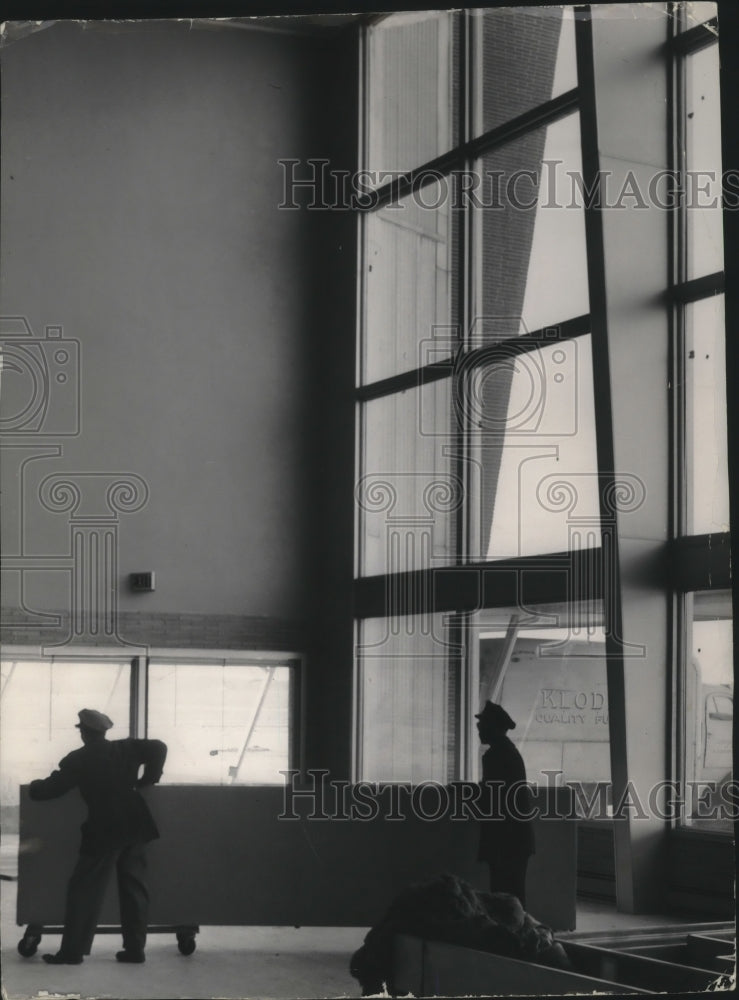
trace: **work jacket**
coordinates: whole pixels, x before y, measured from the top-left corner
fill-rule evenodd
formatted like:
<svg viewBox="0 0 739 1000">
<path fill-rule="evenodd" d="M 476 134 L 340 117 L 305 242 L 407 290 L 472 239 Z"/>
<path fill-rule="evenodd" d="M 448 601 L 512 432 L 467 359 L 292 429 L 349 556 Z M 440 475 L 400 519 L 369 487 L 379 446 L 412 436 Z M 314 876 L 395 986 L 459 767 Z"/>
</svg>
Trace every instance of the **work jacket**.
<svg viewBox="0 0 739 1000">
<path fill-rule="evenodd" d="M 159 833 L 149 808 L 136 789 L 159 782 L 167 752 L 167 746 L 159 740 L 129 739 L 111 741 L 101 738 L 87 743 L 62 759 L 58 767 L 48 778 L 31 781 L 29 788 L 30 798 L 36 800 L 54 799 L 77 787 L 88 808 L 88 818 L 82 826 L 81 852 L 89 854 L 157 839 Z M 143 764 L 144 770 L 139 779 L 139 770 Z"/>
</svg>

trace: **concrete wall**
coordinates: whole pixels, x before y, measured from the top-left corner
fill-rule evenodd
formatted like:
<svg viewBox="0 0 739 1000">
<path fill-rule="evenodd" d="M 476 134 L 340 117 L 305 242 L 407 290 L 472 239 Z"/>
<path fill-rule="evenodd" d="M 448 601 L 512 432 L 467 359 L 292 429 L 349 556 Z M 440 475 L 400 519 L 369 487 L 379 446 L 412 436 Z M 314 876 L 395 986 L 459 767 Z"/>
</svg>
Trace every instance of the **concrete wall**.
<svg viewBox="0 0 739 1000">
<path fill-rule="evenodd" d="M 610 607 L 619 609 L 607 639 L 613 801 L 620 801 L 630 785 L 645 802 L 650 789 L 669 775 L 670 718 L 667 709 L 671 679 L 669 638 L 671 626 L 669 601 L 660 572 L 669 533 L 670 469 L 671 442 L 669 397 L 670 327 L 664 297 L 669 275 L 668 213 L 654 204 L 642 211 L 619 208 L 615 195 L 602 212 L 607 346 L 594 351 L 595 364 L 609 374 L 614 481 L 632 485 L 635 497 L 617 500 L 610 518 L 616 529 L 618 576 L 611 582 Z M 619 192 L 632 171 L 640 190 L 646 191 L 656 171 L 668 167 L 667 86 L 664 49 L 668 24 L 664 6 L 658 5 L 637 23 L 625 8 L 615 15 L 598 8 L 592 22 L 595 99 L 598 125 L 598 161 L 612 191 Z M 664 893 L 665 823 L 653 814 L 643 818 L 626 811 L 614 824 L 618 908 L 645 913 L 659 905 Z M 600 454 L 601 469 L 609 459 Z"/>
<path fill-rule="evenodd" d="M 2 316 L 26 318 L 35 340 L 44 339 L 46 326 L 61 327 L 63 338 L 79 342 L 79 434 L 75 430 L 74 380 L 55 384 L 56 363 L 47 345 L 31 349 L 47 356 L 51 403 L 33 425 L 14 419 L 29 397 L 28 378 L 6 368 L 3 383 L 3 605 L 38 623 L 38 612 L 66 610 L 70 600 L 70 519 L 110 515 L 101 474 L 131 474 L 140 510 L 115 513 L 118 559 L 113 571 L 121 612 L 242 615 L 305 619 L 307 584 L 305 549 L 311 499 L 311 381 L 304 374 L 312 336 L 314 276 L 305 264 L 316 256 L 312 214 L 277 210 L 283 178 L 277 159 L 321 154 L 318 114 L 326 114 L 324 62 L 314 39 L 235 29 L 191 30 L 189 22 L 88 27 L 61 22 L 5 47 L 2 56 Z M 53 494 L 40 501 L 40 484 L 56 472 L 75 481 L 84 495 L 77 512 L 55 508 Z M 125 585 L 129 572 L 156 571 L 156 593 L 134 595 Z M 20 349 L 18 320 L 5 324 L 6 358 Z"/>
</svg>

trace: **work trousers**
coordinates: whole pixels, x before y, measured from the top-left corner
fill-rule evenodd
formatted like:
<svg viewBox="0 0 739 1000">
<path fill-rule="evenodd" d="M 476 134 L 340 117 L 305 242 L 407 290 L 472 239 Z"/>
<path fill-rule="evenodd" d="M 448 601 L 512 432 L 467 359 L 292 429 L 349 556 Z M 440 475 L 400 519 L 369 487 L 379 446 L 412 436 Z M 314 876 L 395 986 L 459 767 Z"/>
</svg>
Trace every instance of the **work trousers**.
<svg viewBox="0 0 739 1000">
<path fill-rule="evenodd" d="M 61 952 L 70 957 L 80 957 L 90 953 L 106 891 L 114 867 L 116 868 L 123 943 L 124 949 L 139 952 L 144 951 L 146 940 L 149 896 L 146 880 L 146 862 L 145 843 L 136 843 L 120 849 L 111 849 L 90 854 L 80 854 L 68 884 Z"/>
<path fill-rule="evenodd" d="M 525 911 L 526 905 L 526 873 L 529 857 L 525 855 L 502 857 L 493 861 L 488 860 L 489 870 L 489 883 L 490 891 L 508 893 L 517 897 Z"/>
</svg>

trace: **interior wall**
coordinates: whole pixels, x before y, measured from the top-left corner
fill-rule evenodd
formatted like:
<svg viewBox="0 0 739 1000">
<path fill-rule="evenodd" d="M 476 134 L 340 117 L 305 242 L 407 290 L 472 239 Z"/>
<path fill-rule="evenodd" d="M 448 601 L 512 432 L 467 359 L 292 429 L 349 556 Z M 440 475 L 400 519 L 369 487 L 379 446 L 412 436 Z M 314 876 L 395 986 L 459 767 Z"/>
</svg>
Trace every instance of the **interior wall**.
<svg viewBox="0 0 739 1000">
<path fill-rule="evenodd" d="M 110 524 L 118 561 L 109 564 L 121 613 L 271 616 L 305 620 L 311 582 L 306 556 L 314 485 L 310 415 L 315 388 L 306 372 L 313 330 L 314 276 L 305 264 L 316 255 L 316 215 L 281 210 L 283 173 L 277 160 L 319 155 L 317 119 L 327 114 L 324 71 L 313 39 L 231 28 L 205 30 L 174 22 L 117 25 L 57 23 L 5 47 L 2 54 L 2 316 L 26 318 L 28 335 L 19 319 L 3 322 L 6 367 L 3 383 L 3 606 L 33 624 L 43 612 L 69 609 L 74 576 L 70 534 L 76 525 Z M 27 376 L 8 369 L 8 359 L 25 351 L 47 370 L 49 403 L 31 422 L 18 418 L 29 392 Z M 59 386 L 54 338 L 60 330 L 71 358 L 70 379 Z M 136 595 L 126 586 L 129 573 L 156 572 L 156 592 Z M 72 510 L 58 496 L 59 481 L 73 481 L 82 498 Z M 109 484 L 122 476 L 130 492 L 110 508 Z"/>
</svg>

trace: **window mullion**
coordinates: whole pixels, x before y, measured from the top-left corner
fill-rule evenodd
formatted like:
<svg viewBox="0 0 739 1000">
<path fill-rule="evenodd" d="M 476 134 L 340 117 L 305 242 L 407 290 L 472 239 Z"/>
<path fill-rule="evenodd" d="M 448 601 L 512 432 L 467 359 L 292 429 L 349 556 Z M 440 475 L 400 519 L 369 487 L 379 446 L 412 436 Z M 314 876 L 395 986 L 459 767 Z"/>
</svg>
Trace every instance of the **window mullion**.
<svg viewBox="0 0 739 1000">
<path fill-rule="evenodd" d="M 473 685 L 475 666 L 473 652 L 465 630 L 466 616 L 455 617 L 454 638 L 459 644 L 458 656 L 456 695 L 457 748 L 456 777 L 468 781 L 472 774 L 472 760 L 469 737 L 475 705 Z M 459 325 L 459 346 L 462 351 L 468 346 L 468 336 L 477 310 L 474 296 L 479 284 L 475 274 L 480 258 L 474 246 L 476 227 L 469 199 L 461 210 L 462 218 L 458 236 L 460 249 L 459 258 L 457 321 Z M 460 74 L 460 93 L 463 104 L 461 118 L 463 143 L 467 144 L 475 133 L 479 110 L 480 50 L 477 20 L 469 10 L 464 13 Z M 467 410 L 457 408 L 456 439 L 458 457 L 457 469 L 462 485 L 464 500 L 457 511 L 456 558 L 457 564 L 465 562 L 469 555 L 471 537 L 476 528 L 473 498 L 476 494 L 471 478 L 474 472 L 474 464 L 471 460 L 469 428 L 459 415 Z M 474 168 L 474 161 L 467 155 L 462 166 L 467 176 Z M 453 414 L 455 409 L 453 380 L 451 403 Z"/>
<path fill-rule="evenodd" d="M 147 678 L 148 658 L 144 656 L 137 656 L 132 658 L 130 672 L 130 735 L 135 738 L 145 738 L 147 729 Z"/>
</svg>

